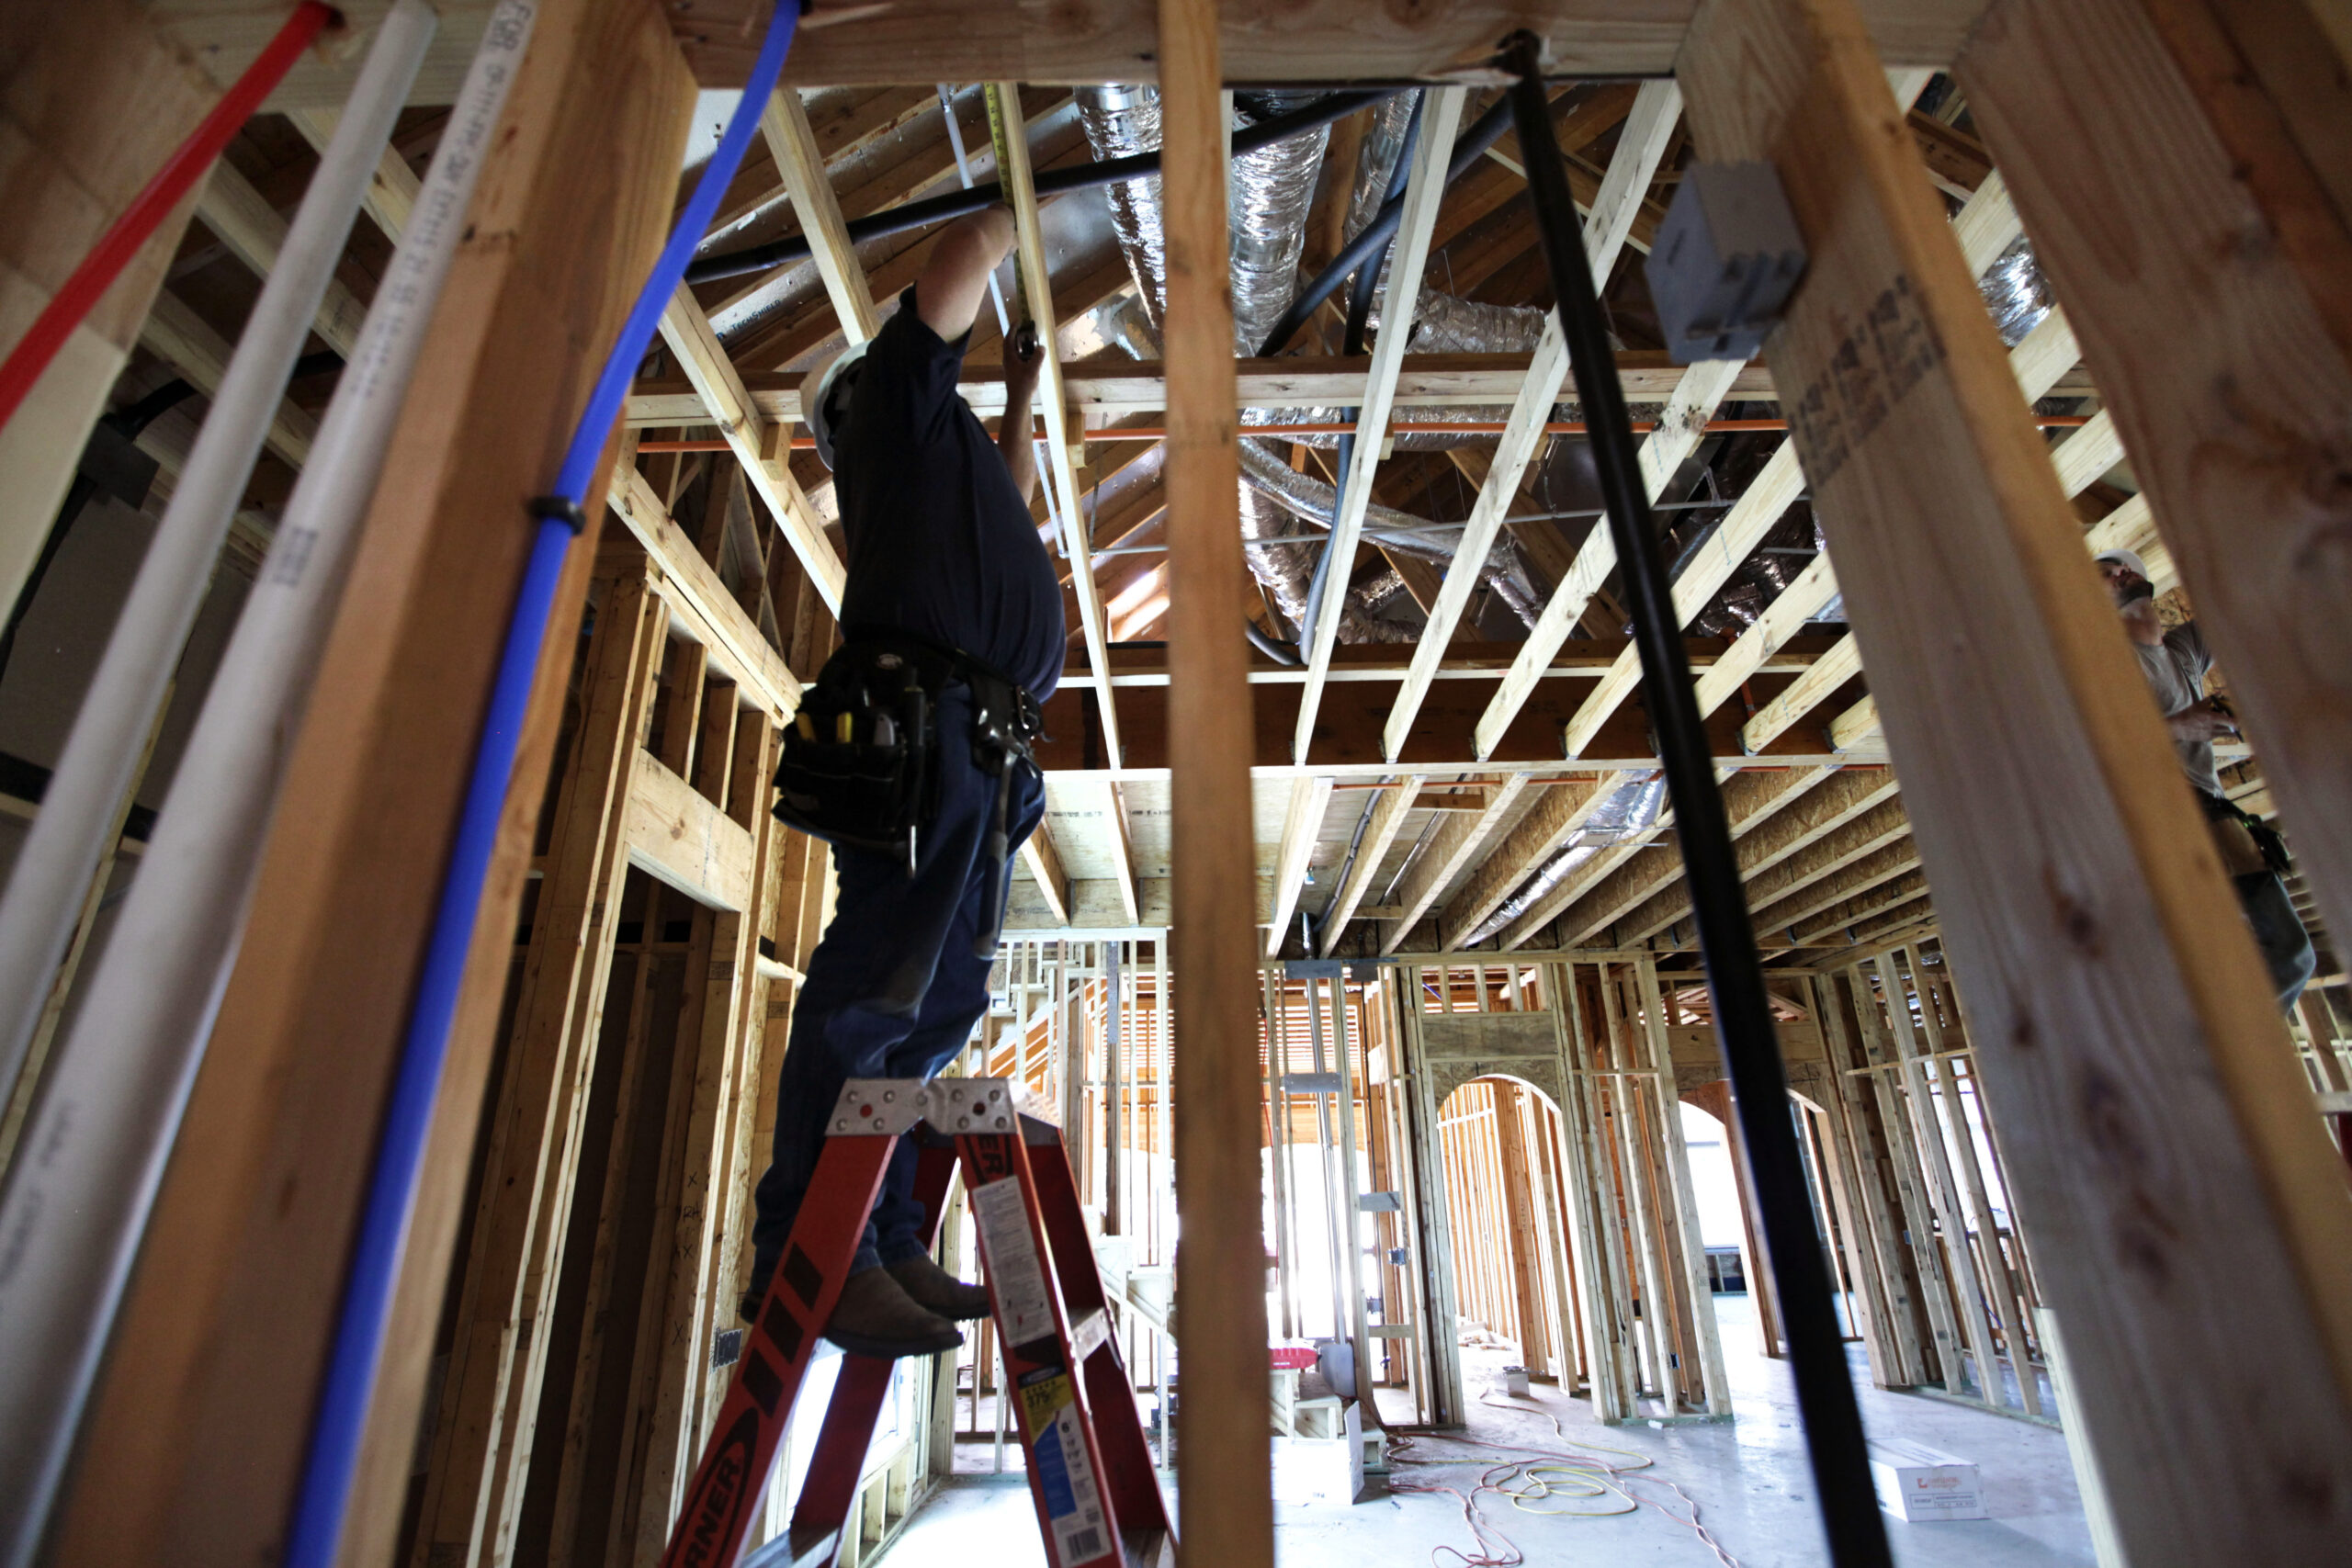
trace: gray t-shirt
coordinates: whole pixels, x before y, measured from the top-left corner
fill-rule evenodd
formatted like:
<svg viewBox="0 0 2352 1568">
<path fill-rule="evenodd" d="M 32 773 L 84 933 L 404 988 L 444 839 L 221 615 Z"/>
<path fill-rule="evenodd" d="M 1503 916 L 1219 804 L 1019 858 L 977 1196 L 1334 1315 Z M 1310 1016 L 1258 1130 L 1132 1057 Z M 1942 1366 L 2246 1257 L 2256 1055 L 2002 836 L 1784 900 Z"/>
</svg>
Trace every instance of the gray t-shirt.
<svg viewBox="0 0 2352 1568">
<path fill-rule="evenodd" d="M 2159 647 L 2132 642 L 2145 679 L 2162 714 L 2168 718 L 2196 705 L 2203 698 L 2203 682 L 2213 661 L 2193 621 L 2167 630 Z M 2185 773 L 2193 786 L 2209 795 L 2221 795 L 2213 748 L 2210 740 L 2173 740 Z"/>
</svg>

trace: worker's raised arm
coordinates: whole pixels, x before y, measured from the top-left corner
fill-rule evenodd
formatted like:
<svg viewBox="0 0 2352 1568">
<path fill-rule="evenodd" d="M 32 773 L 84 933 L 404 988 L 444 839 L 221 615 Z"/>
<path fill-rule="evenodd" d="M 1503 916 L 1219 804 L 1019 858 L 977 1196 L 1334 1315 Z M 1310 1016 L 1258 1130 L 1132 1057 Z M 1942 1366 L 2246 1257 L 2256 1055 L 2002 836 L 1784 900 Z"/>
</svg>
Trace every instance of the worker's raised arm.
<svg viewBox="0 0 2352 1568">
<path fill-rule="evenodd" d="M 1044 355 L 1032 323 L 1023 322 L 1004 340 L 1002 355 L 1006 402 L 999 434 L 999 448 L 1015 489 L 1025 504 L 1034 501 L 1037 474 L 1032 409 Z"/>
<path fill-rule="evenodd" d="M 915 287 L 919 317 L 944 341 L 952 343 L 971 329 L 990 274 L 1011 251 L 1015 238 L 1014 220 L 1009 209 L 1000 204 L 957 220 L 941 234 Z"/>
</svg>

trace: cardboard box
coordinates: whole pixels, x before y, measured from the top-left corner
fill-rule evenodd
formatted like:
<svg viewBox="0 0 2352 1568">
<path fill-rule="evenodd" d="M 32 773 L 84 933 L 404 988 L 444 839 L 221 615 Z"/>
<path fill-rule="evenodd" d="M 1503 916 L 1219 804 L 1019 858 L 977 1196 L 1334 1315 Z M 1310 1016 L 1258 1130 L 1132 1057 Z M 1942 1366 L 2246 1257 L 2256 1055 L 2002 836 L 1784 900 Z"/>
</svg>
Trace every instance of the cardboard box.
<svg viewBox="0 0 2352 1568">
<path fill-rule="evenodd" d="M 1978 1468 L 1974 1463 L 1909 1439 L 1889 1438 L 1869 1443 L 1870 1463 L 1881 1507 L 1908 1522 L 1987 1518 Z"/>
</svg>

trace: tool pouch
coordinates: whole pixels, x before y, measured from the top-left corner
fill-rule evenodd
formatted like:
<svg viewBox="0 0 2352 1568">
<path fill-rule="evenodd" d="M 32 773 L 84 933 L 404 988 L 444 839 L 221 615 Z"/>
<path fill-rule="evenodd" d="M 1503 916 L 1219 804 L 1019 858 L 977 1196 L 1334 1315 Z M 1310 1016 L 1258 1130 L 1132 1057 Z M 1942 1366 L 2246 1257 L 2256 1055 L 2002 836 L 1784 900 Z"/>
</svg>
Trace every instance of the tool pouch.
<svg viewBox="0 0 2352 1568">
<path fill-rule="evenodd" d="M 917 642 L 862 637 L 844 644 L 829 660 L 785 731 L 775 814 L 784 823 L 839 846 L 902 857 L 911 874 L 921 831 L 935 818 L 940 801 L 936 698 L 954 674 L 953 660 Z"/>
<path fill-rule="evenodd" d="M 2204 807 L 2218 854 L 2226 874 L 2233 878 L 2262 874 L 2287 874 L 2291 865 L 2282 837 L 2267 823 L 2223 797 L 2199 791 L 2199 796 Z"/>
</svg>

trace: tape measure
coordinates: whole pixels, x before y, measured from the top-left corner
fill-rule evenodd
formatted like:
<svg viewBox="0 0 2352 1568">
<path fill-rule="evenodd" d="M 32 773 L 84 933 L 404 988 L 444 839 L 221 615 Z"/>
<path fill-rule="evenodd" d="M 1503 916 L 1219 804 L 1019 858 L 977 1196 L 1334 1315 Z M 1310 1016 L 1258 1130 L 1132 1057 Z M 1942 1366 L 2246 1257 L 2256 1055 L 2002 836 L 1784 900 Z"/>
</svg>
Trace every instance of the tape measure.
<svg viewBox="0 0 2352 1568">
<path fill-rule="evenodd" d="M 1010 166 L 1011 137 L 1016 128 L 1025 132 L 1025 122 L 1021 119 L 1017 101 L 1008 101 L 1008 88 L 1001 84 L 985 84 L 984 94 L 999 182 L 1011 203 Z M 1013 291 L 1010 314 L 1016 326 L 1029 326 L 1032 317 L 1026 303 L 1021 267 L 1017 264 L 1013 269 Z M 1015 224 L 1021 221 L 1016 210 Z"/>
</svg>

